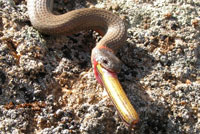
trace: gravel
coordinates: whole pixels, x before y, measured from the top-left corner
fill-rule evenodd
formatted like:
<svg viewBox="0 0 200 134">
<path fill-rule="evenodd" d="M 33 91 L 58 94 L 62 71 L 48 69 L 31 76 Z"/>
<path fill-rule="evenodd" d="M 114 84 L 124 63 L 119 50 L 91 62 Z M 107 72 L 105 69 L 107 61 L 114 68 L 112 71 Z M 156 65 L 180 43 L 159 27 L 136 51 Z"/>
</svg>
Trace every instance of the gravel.
<svg viewBox="0 0 200 134">
<path fill-rule="evenodd" d="M 196 134 L 200 133 L 200 22 L 200 2 L 197 0 L 142 0 L 81 0 L 70 1 L 66 0 L 55 0 L 55 7 L 54 11 L 56 14 L 79 8 L 88 7 L 95 7 L 109 10 L 118 15 L 124 20 L 128 28 L 128 38 L 126 43 L 119 51 L 117 55 L 123 63 L 122 70 L 118 75 L 121 83 L 130 100 L 134 106 L 140 117 L 140 121 L 134 129 L 130 131 L 123 123 L 106 92 L 97 82 L 94 77 L 90 60 L 91 49 L 100 38 L 97 34 L 91 31 L 82 32 L 69 36 L 62 36 L 56 37 L 42 34 L 32 27 L 27 14 L 26 1 L 22 0 L 0 0 L 0 134 L 15 134 L 28 133 L 53 134 L 57 133 L 64 134 L 74 133 L 91 134 L 125 134 L 129 132 L 135 134 L 145 134 L 149 133 L 154 134 Z"/>
</svg>

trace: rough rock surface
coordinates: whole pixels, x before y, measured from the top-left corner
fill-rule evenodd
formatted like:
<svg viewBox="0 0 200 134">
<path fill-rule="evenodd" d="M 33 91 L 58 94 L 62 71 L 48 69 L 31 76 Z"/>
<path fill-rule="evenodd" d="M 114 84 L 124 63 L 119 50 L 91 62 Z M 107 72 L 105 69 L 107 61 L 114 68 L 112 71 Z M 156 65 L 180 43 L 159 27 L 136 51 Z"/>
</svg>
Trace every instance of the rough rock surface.
<svg viewBox="0 0 200 134">
<path fill-rule="evenodd" d="M 58 133 L 65 134 L 77 133 L 88 134 L 125 134 L 129 132 L 135 134 L 196 134 L 200 133 L 200 15 L 200 4 L 199 0 L 73 0 L 55 0 L 54 13 L 63 13 L 74 9 L 93 6 L 112 11 L 124 19 L 128 28 L 128 37 L 127 42 L 117 55 L 123 63 L 122 69 L 119 75 L 119 79 L 126 93 L 140 116 L 140 121 L 134 130 L 130 131 L 124 124 L 104 89 L 97 83 L 94 77 L 90 60 L 91 49 L 100 38 L 97 34 L 91 31 L 82 32 L 69 36 L 62 36 L 56 37 L 48 35 L 43 35 L 31 26 L 27 13 L 26 0 L 0 0 L 0 134 L 19 134 L 23 133 L 28 134 L 34 134 L 38 133 L 45 134 L 54 134 Z"/>
</svg>

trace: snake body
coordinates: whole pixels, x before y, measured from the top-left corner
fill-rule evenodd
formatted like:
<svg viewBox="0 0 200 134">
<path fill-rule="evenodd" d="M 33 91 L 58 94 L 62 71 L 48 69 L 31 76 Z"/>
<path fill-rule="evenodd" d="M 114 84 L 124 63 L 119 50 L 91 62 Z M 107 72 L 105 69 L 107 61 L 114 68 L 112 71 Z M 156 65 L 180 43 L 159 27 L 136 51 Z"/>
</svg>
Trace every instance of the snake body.
<svg viewBox="0 0 200 134">
<path fill-rule="evenodd" d="M 31 21 L 32 25 L 41 32 L 46 34 L 57 35 L 69 35 L 84 30 L 94 30 L 100 33 L 103 37 L 97 44 L 95 48 L 93 49 L 92 54 L 92 62 L 94 62 L 94 59 L 104 67 L 109 70 L 115 72 L 119 72 L 121 67 L 121 63 L 119 59 L 114 55 L 118 50 L 124 43 L 126 39 L 126 28 L 124 22 L 116 15 L 108 11 L 102 9 L 90 8 L 85 8 L 71 11 L 61 15 L 55 15 L 51 12 L 53 5 L 53 0 L 27 0 L 28 13 Z"/>
</svg>

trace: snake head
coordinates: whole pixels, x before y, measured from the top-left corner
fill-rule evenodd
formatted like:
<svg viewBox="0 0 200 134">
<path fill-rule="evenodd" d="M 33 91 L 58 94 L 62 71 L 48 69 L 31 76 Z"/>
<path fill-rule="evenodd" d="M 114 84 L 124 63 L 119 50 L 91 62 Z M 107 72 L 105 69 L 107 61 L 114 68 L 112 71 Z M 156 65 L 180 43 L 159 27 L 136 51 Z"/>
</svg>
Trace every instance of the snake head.
<svg viewBox="0 0 200 134">
<path fill-rule="evenodd" d="M 121 61 L 115 56 L 113 52 L 108 49 L 95 47 L 92 51 L 92 53 L 91 60 L 93 64 L 94 72 L 96 78 L 99 83 L 102 84 L 102 82 L 99 76 L 99 74 L 97 70 L 97 65 L 99 64 L 105 69 L 112 75 L 116 73 L 120 72 L 121 68 Z"/>
</svg>

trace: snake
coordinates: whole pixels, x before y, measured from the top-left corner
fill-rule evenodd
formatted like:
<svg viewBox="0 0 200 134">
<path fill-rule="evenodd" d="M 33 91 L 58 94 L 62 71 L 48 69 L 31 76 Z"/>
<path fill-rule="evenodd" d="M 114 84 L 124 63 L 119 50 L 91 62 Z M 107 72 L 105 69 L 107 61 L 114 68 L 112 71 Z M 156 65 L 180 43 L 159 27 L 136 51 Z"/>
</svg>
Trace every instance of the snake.
<svg viewBox="0 0 200 134">
<path fill-rule="evenodd" d="M 56 15 L 52 12 L 54 0 L 27 0 L 27 5 L 29 18 L 32 26 L 42 33 L 52 35 L 71 35 L 78 32 L 88 30 L 93 30 L 99 33 L 102 37 L 100 41 L 96 43 L 96 46 L 92 49 L 91 58 L 91 62 L 94 69 L 94 74 L 98 82 L 102 85 L 102 81 L 100 77 L 97 69 L 97 65 L 101 65 L 104 69 L 110 72 L 116 73 L 120 72 L 122 64 L 121 60 L 115 55 L 118 51 L 124 44 L 127 38 L 127 29 L 125 24 L 123 20 L 118 16 L 109 11 L 103 9 L 91 8 L 84 8 L 73 10 L 63 14 Z M 122 116 L 128 124 L 134 124 L 138 121 L 138 117 L 136 112 L 131 105 L 125 94 L 119 85 L 119 92 L 115 95 L 111 95 Z M 112 80 L 116 83 L 117 80 Z M 124 104 L 120 106 L 119 104 Z M 107 79 L 107 76 L 104 77 Z M 98 70 L 102 70 L 101 68 Z"/>
<path fill-rule="evenodd" d="M 91 61 L 93 65 L 97 62 L 107 69 L 114 72 L 119 72 L 121 68 L 121 61 L 115 55 L 119 49 L 124 43 L 126 39 L 127 30 L 125 25 L 122 19 L 118 16 L 108 11 L 102 9 L 92 8 L 85 8 L 81 9 L 73 10 L 64 14 L 58 15 L 53 14 L 52 11 L 53 4 L 53 0 L 28 0 L 27 3 L 29 17 L 31 22 L 34 27 L 42 33 L 46 34 L 55 35 L 71 35 L 71 34 L 86 30 L 93 30 L 99 32 L 103 36 L 101 40 L 95 46 L 92 51 L 91 57 Z"/>
</svg>

